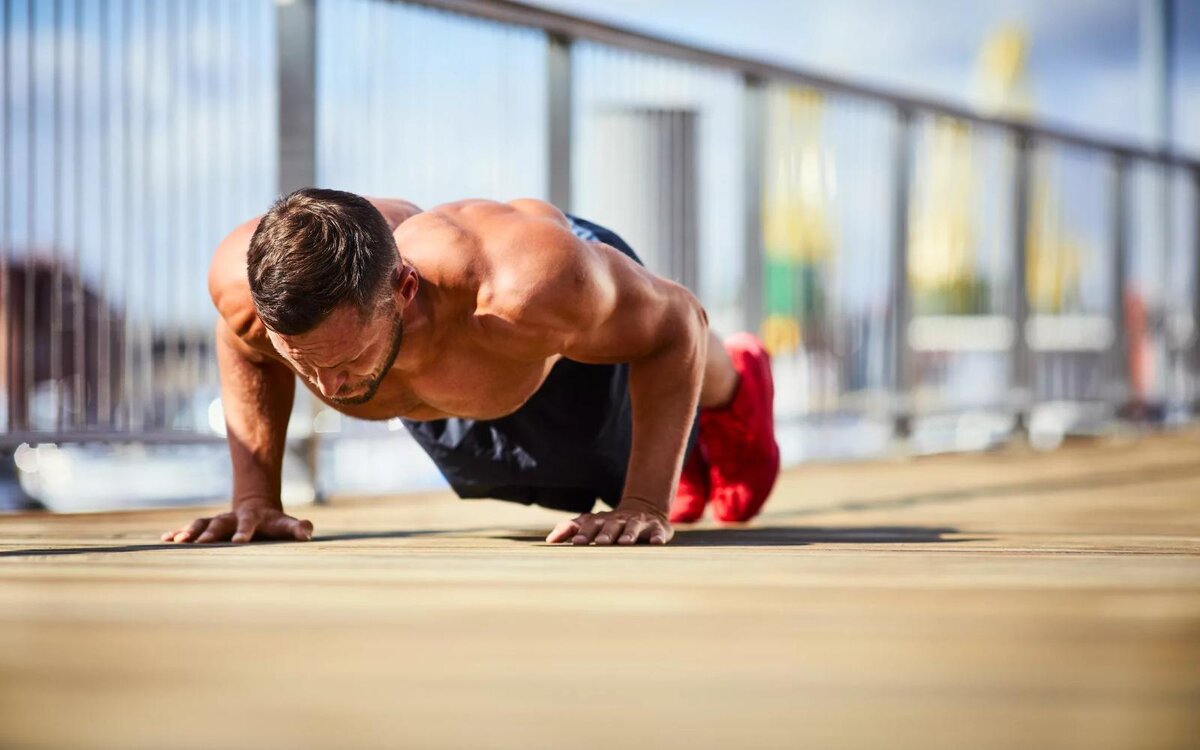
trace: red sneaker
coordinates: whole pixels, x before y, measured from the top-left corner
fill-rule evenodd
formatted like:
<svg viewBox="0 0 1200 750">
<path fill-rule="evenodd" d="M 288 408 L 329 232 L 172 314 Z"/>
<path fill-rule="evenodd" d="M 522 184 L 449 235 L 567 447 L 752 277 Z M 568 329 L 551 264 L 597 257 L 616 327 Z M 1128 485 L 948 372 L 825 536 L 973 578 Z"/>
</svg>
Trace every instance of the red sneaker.
<svg viewBox="0 0 1200 750">
<path fill-rule="evenodd" d="M 780 456 L 774 433 L 773 412 L 774 389 L 769 356 L 760 340 L 748 332 L 728 337 L 724 343 L 741 380 L 731 402 L 721 409 L 702 409 L 700 416 L 700 443 L 709 466 L 709 476 L 712 489 L 709 497 L 716 519 L 728 522 L 745 522 L 757 514 L 767 499 L 779 474 Z"/>
<path fill-rule="evenodd" d="M 703 457 L 700 445 L 696 443 L 684 464 L 678 488 L 669 510 L 669 520 L 672 524 L 679 523 L 693 523 L 701 518 L 708 500 L 710 489 L 709 468 Z"/>
</svg>

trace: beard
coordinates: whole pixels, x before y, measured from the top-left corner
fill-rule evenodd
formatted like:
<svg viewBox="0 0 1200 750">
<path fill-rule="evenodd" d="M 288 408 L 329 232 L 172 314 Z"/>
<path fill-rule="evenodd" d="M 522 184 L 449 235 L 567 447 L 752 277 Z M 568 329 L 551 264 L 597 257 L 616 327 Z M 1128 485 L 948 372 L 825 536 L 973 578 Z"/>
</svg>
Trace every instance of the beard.
<svg viewBox="0 0 1200 750">
<path fill-rule="evenodd" d="M 375 395 L 398 355 L 403 336 L 403 322 L 400 315 L 395 314 L 391 341 L 388 353 L 383 365 L 373 374 L 356 385 L 359 389 L 365 386 L 365 391 L 359 395 L 344 397 L 332 396 L 328 400 L 337 405 L 350 406 L 365 404 L 371 400 Z"/>
</svg>

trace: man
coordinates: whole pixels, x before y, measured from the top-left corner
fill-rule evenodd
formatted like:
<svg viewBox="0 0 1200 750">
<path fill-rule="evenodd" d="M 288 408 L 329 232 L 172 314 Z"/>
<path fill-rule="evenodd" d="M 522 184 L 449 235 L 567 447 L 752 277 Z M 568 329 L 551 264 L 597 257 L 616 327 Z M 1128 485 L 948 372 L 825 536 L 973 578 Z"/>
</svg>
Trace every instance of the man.
<svg viewBox="0 0 1200 750">
<path fill-rule="evenodd" d="M 320 400 L 348 416 L 366 419 L 401 418 L 461 497 L 493 497 L 579 513 L 556 527 L 546 541 L 597 544 L 668 543 L 673 523 L 696 521 L 710 502 L 718 519 L 744 522 L 759 511 L 780 468 L 771 413 L 773 390 L 767 355 L 754 337 L 742 333 L 723 345 L 708 331 L 706 313 L 686 288 L 651 274 L 619 236 L 538 200 L 465 201 L 422 211 L 405 201 L 366 198 L 339 191 L 305 188 L 281 199 L 263 216 L 237 227 L 218 247 L 209 274 L 209 290 L 219 314 L 215 339 L 234 475 L 232 510 L 164 534 L 163 541 L 202 542 L 311 538 L 312 524 L 284 514 L 280 501 L 281 464 L 297 374 Z M 597 497 L 613 510 L 592 513 Z"/>
</svg>

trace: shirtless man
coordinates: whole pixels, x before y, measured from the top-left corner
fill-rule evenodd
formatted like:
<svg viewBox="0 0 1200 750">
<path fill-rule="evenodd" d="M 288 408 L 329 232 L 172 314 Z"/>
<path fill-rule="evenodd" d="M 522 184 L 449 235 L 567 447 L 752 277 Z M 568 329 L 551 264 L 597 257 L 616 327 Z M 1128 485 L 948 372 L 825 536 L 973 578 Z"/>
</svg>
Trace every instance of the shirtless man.
<svg viewBox="0 0 1200 750">
<path fill-rule="evenodd" d="M 668 543 L 673 523 L 696 521 L 709 503 L 720 520 L 744 522 L 759 511 L 779 473 L 771 410 L 773 391 L 767 355 L 753 335 L 739 334 L 723 344 L 708 330 L 706 313 L 688 289 L 650 273 L 618 235 L 536 200 L 458 202 L 423 211 L 406 202 L 309 187 L 282 198 L 263 216 L 240 225 L 218 246 L 209 274 L 209 289 L 218 313 L 216 347 L 234 477 L 232 510 L 163 534 L 163 541 L 198 542 L 311 539 L 312 524 L 284 513 L 280 499 L 281 468 L 296 376 L 324 403 L 351 417 L 378 420 L 400 417 L 461 497 L 492 497 L 575 512 L 551 532 L 546 541 L 585 544 Z M 592 513 L 597 497 L 613 510 Z"/>
</svg>

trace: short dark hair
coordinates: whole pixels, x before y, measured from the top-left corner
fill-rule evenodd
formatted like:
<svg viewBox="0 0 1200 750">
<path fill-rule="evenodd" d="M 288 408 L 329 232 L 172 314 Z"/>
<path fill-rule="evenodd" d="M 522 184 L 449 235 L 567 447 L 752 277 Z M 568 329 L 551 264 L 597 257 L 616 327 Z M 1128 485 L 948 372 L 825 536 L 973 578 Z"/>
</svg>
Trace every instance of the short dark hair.
<svg viewBox="0 0 1200 750">
<path fill-rule="evenodd" d="M 350 192 L 305 187 L 277 200 L 260 222 L 250 242 L 247 258 L 249 283 L 256 311 L 268 328 L 283 335 L 297 335 L 310 331 L 335 309 L 346 304 L 353 305 L 361 315 L 369 316 L 399 258 L 392 232 L 385 218 L 369 201 Z"/>
</svg>

